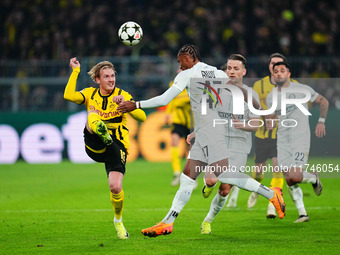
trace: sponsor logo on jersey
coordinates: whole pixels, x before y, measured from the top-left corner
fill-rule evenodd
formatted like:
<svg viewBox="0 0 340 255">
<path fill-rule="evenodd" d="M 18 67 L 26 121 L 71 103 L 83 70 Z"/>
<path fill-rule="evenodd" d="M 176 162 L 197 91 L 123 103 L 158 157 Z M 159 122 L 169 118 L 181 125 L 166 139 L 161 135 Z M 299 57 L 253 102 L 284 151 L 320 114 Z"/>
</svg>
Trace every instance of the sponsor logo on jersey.
<svg viewBox="0 0 340 255">
<path fill-rule="evenodd" d="M 202 77 L 203 78 L 216 78 L 214 71 L 201 71 Z"/>
<path fill-rule="evenodd" d="M 110 118 L 115 117 L 122 114 L 120 113 L 122 112 L 116 111 L 104 112 L 95 108 L 94 106 L 90 106 L 89 108 L 91 112 L 96 112 L 100 117 L 105 118 Z"/>
</svg>

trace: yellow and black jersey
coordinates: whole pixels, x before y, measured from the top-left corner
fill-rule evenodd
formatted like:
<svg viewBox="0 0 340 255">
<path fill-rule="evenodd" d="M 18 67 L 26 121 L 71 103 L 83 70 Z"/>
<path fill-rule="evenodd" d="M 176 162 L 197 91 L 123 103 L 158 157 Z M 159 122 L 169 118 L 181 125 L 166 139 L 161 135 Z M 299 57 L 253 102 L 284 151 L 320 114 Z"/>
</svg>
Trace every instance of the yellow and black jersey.
<svg viewBox="0 0 340 255">
<path fill-rule="evenodd" d="M 190 109 L 190 100 L 187 92 L 186 89 L 183 91 L 176 97 L 170 102 L 166 109 L 167 113 L 172 115 L 172 123 L 175 124 L 181 125 L 186 127 L 189 129 L 191 128 Z M 172 86 L 173 82 L 170 82 L 170 87 Z"/>
<path fill-rule="evenodd" d="M 260 102 L 262 109 L 268 109 L 266 102 L 266 99 L 268 95 L 273 89 L 276 85 L 271 82 L 270 76 L 267 76 L 262 79 L 254 83 L 253 89 L 256 91 L 259 97 Z M 273 129 L 271 130 L 267 130 L 264 124 L 263 126 L 259 127 L 255 134 L 256 137 L 263 139 L 267 138 L 272 139 L 276 139 L 276 136 L 278 125 Z M 293 82 L 297 82 L 296 80 L 290 79 Z M 264 117 L 261 117 L 263 121 L 264 121 Z"/>
<path fill-rule="evenodd" d="M 111 100 L 115 96 L 122 95 L 126 101 L 131 101 L 132 97 L 130 94 L 119 88 L 115 87 L 112 92 L 108 95 L 101 95 L 99 88 L 89 87 L 79 92 L 84 96 L 83 104 L 85 104 L 88 112 L 96 112 L 100 117 L 102 121 L 106 124 L 109 129 L 118 129 L 121 125 L 126 126 L 127 120 L 127 113 L 122 113 L 117 110 L 118 105 Z"/>
<path fill-rule="evenodd" d="M 132 96 L 127 92 L 117 87 L 114 88 L 112 92 L 108 95 L 102 95 L 99 88 L 90 87 L 86 88 L 81 91 L 75 91 L 76 87 L 76 81 L 81 68 L 77 68 L 76 67 L 70 77 L 69 81 L 65 89 L 64 98 L 72 102 L 79 104 L 83 104 L 87 107 L 87 112 L 93 112 L 97 113 L 101 120 L 105 123 L 109 130 L 110 134 L 116 137 L 124 146 L 128 151 L 129 143 L 129 131 L 127 127 L 127 113 L 122 113 L 117 110 L 118 104 L 114 103 L 112 100 L 114 96 L 122 95 L 126 101 L 133 101 Z M 142 109 L 137 109 L 129 113 L 132 117 L 138 121 L 145 121 L 146 117 L 145 113 Z"/>
</svg>

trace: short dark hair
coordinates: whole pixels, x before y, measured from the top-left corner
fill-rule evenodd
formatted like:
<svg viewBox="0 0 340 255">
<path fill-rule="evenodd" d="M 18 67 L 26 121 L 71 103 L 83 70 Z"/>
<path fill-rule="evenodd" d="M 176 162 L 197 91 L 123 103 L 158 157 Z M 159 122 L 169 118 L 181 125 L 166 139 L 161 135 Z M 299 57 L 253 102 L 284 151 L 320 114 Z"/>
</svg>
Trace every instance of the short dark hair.
<svg viewBox="0 0 340 255">
<path fill-rule="evenodd" d="M 246 58 L 240 54 L 233 54 L 229 56 L 228 61 L 231 60 L 237 60 L 241 61 L 245 68 L 246 64 Z M 221 67 L 220 65 L 220 69 L 223 71 L 226 71 L 227 69 L 228 63 L 223 64 Z"/>
<path fill-rule="evenodd" d="M 194 45 L 190 44 L 186 44 L 179 50 L 178 55 L 182 54 L 186 54 L 190 56 L 195 62 L 197 58 L 197 60 L 202 61 L 198 48 Z"/>
<path fill-rule="evenodd" d="M 269 65 L 272 59 L 276 57 L 278 58 L 282 58 L 284 62 L 288 63 L 287 62 L 287 60 L 285 56 L 280 53 L 274 53 L 270 55 L 268 61 L 268 65 Z"/>
<path fill-rule="evenodd" d="M 289 64 L 286 62 L 280 61 L 282 62 L 278 62 L 273 65 L 273 71 L 276 66 L 284 65 L 289 71 L 290 67 Z"/>
<path fill-rule="evenodd" d="M 229 56 L 228 60 L 236 60 L 241 61 L 245 68 L 246 65 L 246 61 L 247 62 L 245 57 L 240 54 L 233 54 Z"/>
</svg>

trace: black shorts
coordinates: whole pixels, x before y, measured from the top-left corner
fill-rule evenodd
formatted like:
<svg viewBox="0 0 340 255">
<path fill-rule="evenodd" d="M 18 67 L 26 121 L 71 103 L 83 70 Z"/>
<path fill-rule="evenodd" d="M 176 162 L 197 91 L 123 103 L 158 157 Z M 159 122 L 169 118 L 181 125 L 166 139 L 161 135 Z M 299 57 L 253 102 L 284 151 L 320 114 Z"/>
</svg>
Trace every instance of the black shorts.
<svg viewBox="0 0 340 255">
<path fill-rule="evenodd" d="M 187 135 L 191 134 L 190 133 L 190 129 L 189 129 L 185 126 L 178 124 L 172 124 L 171 131 L 172 134 L 175 133 L 179 135 L 179 136 L 185 138 L 186 140 Z"/>
<path fill-rule="evenodd" d="M 88 156 L 95 161 L 101 163 L 105 163 L 105 168 L 108 176 L 110 171 L 115 171 L 120 172 L 125 175 L 126 154 L 126 150 L 123 144 L 118 140 L 115 137 L 111 136 L 113 138 L 113 142 L 111 145 L 107 146 L 104 144 L 97 134 L 91 134 L 85 127 L 84 132 L 85 149 Z"/>
<path fill-rule="evenodd" d="M 274 157 L 277 157 L 277 140 L 275 139 L 263 139 L 256 137 L 255 138 L 255 162 L 256 164 L 265 162 L 268 159 L 270 159 Z"/>
</svg>

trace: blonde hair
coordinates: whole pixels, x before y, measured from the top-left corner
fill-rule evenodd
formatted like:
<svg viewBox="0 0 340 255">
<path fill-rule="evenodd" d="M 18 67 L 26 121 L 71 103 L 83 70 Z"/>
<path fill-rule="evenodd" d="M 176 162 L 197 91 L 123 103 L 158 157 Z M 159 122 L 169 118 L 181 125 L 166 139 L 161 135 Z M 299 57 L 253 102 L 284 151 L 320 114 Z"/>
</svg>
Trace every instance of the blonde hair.
<svg viewBox="0 0 340 255">
<path fill-rule="evenodd" d="M 107 68 L 112 69 L 116 74 L 116 71 L 113 64 L 111 62 L 107 61 L 104 61 L 100 62 L 91 68 L 91 69 L 88 73 L 90 76 L 92 80 L 96 82 L 96 78 L 99 77 L 100 77 L 100 71 L 103 69 Z"/>
</svg>

